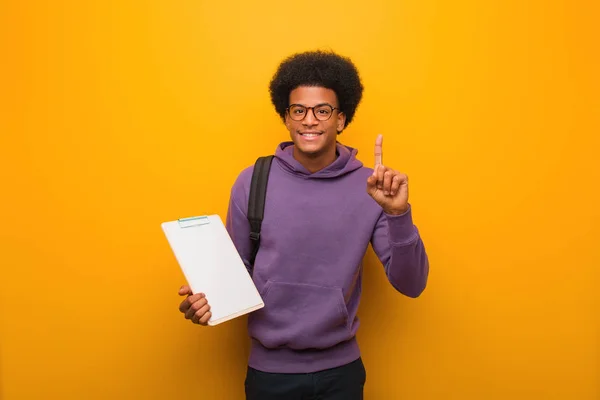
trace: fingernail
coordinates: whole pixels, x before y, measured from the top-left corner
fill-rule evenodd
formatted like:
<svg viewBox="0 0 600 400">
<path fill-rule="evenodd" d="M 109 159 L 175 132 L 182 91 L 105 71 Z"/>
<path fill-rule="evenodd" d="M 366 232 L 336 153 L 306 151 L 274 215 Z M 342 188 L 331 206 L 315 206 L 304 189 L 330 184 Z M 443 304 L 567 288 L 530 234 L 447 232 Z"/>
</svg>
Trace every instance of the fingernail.
<svg viewBox="0 0 600 400">
<path fill-rule="evenodd" d="M 383 193 L 386 195 L 390 195 L 390 192 L 386 191 Z"/>
</svg>

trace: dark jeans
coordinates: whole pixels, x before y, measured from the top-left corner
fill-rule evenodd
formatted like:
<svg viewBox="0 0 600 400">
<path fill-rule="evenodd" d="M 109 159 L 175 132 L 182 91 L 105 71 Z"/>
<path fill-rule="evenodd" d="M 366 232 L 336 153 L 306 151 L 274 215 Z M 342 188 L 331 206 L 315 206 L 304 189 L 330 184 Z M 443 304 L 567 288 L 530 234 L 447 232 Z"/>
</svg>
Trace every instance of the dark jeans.
<svg viewBox="0 0 600 400">
<path fill-rule="evenodd" d="M 267 373 L 248 367 L 245 383 L 246 400 L 363 400 L 363 389 L 366 379 L 366 372 L 361 357 L 354 362 L 338 367 L 313 373 Z"/>
</svg>

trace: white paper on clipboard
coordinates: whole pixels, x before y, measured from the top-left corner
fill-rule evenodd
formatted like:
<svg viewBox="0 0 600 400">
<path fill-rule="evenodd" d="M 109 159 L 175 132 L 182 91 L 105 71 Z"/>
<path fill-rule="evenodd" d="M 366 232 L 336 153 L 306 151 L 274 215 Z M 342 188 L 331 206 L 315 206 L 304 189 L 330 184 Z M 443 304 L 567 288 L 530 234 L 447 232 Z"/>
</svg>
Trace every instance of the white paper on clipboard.
<svg viewBox="0 0 600 400">
<path fill-rule="evenodd" d="M 226 229 L 218 214 L 180 219 L 162 223 L 161 226 L 177 261 L 193 293 L 201 292 L 205 294 L 211 309 L 212 315 L 208 323 L 213 326 L 251 312 L 264 307 L 264 303 Z"/>
</svg>

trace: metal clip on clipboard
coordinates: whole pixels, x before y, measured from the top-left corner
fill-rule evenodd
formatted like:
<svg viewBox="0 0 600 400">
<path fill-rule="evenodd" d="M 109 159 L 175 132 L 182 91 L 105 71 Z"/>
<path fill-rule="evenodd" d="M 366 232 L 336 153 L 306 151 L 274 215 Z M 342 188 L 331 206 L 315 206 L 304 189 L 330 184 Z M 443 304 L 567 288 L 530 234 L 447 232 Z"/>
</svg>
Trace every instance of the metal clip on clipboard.
<svg viewBox="0 0 600 400">
<path fill-rule="evenodd" d="M 178 219 L 178 223 L 181 228 L 186 228 L 196 226 L 209 224 L 210 222 L 207 216 L 194 216 L 196 217 L 192 217 L 182 218 Z"/>
</svg>

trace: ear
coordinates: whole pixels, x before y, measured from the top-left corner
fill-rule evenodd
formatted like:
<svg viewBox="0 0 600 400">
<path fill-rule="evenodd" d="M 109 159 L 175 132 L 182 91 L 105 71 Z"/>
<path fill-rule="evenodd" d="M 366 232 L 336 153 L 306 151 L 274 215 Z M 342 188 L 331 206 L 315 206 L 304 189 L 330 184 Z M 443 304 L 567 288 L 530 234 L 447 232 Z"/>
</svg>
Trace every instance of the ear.
<svg viewBox="0 0 600 400">
<path fill-rule="evenodd" d="M 339 135 L 344 129 L 345 127 L 346 116 L 343 112 L 339 112 L 337 118 L 337 124 L 336 128 Z"/>
<path fill-rule="evenodd" d="M 286 112 L 283 118 L 284 123 L 287 129 L 290 130 L 291 128 L 291 120 Z"/>
</svg>

